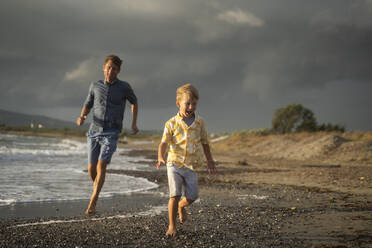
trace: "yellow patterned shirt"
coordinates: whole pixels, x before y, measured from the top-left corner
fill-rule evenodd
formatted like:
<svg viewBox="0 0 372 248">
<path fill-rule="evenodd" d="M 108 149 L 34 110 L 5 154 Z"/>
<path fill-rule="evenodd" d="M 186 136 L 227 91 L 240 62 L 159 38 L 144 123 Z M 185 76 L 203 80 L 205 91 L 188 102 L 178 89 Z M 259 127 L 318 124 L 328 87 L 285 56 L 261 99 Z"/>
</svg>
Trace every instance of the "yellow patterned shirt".
<svg viewBox="0 0 372 248">
<path fill-rule="evenodd" d="M 166 122 L 161 142 L 168 144 L 169 148 L 167 161 L 167 165 L 175 164 L 180 167 L 186 166 L 188 169 L 195 170 L 203 164 L 203 151 L 202 144 L 208 144 L 208 137 L 207 132 L 205 126 L 205 121 L 199 116 L 195 114 L 195 119 L 193 123 L 189 126 L 183 121 L 182 117 L 178 114 Z"/>
</svg>

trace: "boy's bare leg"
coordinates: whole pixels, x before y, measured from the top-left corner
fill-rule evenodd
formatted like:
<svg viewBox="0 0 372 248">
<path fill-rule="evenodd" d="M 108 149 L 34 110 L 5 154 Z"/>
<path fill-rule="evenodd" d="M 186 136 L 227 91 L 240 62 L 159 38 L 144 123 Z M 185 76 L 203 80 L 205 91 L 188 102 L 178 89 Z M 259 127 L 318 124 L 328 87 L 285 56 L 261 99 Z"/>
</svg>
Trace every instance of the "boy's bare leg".
<svg viewBox="0 0 372 248">
<path fill-rule="evenodd" d="M 99 160 L 97 166 L 97 173 L 94 182 L 94 187 L 88 207 L 85 213 L 88 215 L 93 214 L 95 214 L 96 210 L 95 209 L 99 194 L 103 186 L 105 179 L 106 170 L 107 164 L 105 161 L 101 160 Z"/>
<path fill-rule="evenodd" d="M 185 209 L 185 207 L 193 203 L 195 201 L 193 200 L 187 199 L 185 196 L 178 204 L 178 210 L 180 223 L 183 224 L 187 219 L 187 213 Z"/>
<path fill-rule="evenodd" d="M 88 164 L 88 172 L 90 177 L 93 182 L 94 182 L 97 174 L 97 164 Z"/>
<path fill-rule="evenodd" d="M 174 196 L 176 197 L 172 197 L 169 199 L 168 208 L 169 226 L 167 233 L 166 231 L 166 236 L 172 236 L 172 237 L 176 235 L 176 218 L 179 200 L 180 200 L 180 196 Z"/>
</svg>

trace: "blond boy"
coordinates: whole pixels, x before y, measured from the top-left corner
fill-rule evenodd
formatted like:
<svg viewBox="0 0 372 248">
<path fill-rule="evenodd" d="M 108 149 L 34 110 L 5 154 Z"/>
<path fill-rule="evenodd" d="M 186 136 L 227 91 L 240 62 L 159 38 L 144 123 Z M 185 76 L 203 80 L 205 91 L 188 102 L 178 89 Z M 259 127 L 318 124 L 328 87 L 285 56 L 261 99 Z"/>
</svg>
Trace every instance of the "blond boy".
<svg viewBox="0 0 372 248">
<path fill-rule="evenodd" d="M 167 171 L 170 197 L 168 207 L 169 227 L 165 236 L 176 236 L 176 216 L 178 211 L 179 219 L 181 224 L 186 221 L 187 215 L 185 208 L 196 200 L 198 196 L 197 174 L 195 170 L 203 164 L 202 150 L 207 160 L 207 169 L 209 173 L 215 173 L 216 169 L 214 161 L 211 154 L 204 120 L 199 116 L 195 114 L 199 97 L 197 89 L 190 84 L 185 84 L 177 89 L 177 93 L 176 104 L 179 109 L 178 114 L 166 122 L 161 142 L 158 151 L 158 162 L 156 165 L 157 169 L 162 165 L 167 165 Z M 166 164 L 165 160 L 165 154 L 169 146 L 169 150 Z M 181 201 L 182 191 L 182 186 L 184 189 L 184 196 Z"/>
</svg>

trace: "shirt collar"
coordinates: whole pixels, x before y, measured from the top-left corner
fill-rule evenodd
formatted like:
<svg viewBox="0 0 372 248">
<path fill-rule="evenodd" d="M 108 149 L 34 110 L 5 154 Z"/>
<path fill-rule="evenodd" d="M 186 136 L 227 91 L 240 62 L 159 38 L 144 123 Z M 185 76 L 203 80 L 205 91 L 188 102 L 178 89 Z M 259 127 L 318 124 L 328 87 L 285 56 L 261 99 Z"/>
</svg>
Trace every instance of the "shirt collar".
<svg viewBox="0 0 372 248">
<path fill-rule="evenodd" d="M 114 85 L 118 80 L 118 78 L 116 78 L 110 83 L 108 83 L 104 80 L 103 79 L 104 84 L 109 85 Z"/>
<path fill-rule="evenodd" d="M 176 116 L 176 120 L 179 121 L 183 121 L 183 118 L 181 117 L 179 111 Z M 198 114 L 194 112 L 195 116 L 195 118 L 194 122 L 197 121 L 201 120 L 200 119 L 199 115 Z"/>
</svg>

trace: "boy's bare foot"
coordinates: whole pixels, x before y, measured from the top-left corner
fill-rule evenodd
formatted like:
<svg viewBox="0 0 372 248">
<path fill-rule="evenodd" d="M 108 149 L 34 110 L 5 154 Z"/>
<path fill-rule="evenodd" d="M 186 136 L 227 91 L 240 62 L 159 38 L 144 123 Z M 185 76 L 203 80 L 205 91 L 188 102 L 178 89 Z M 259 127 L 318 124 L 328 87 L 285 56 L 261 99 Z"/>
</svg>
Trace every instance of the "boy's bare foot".
<svg viewBox="0 0 372 248">
<path fill-rule="evenodd" d="M 176 235 L 176 229 L 171 227 L 169 227 L 167 232 L 166 233 L 166 237 L 175 237 Z"/>
<path fill-rule="evenodd" d="M 180 223 L 183 224 L 187 219 L 187 213 L 184 207 L 180 208 L 178 208 L 179 218 Z"/>
</svg>

